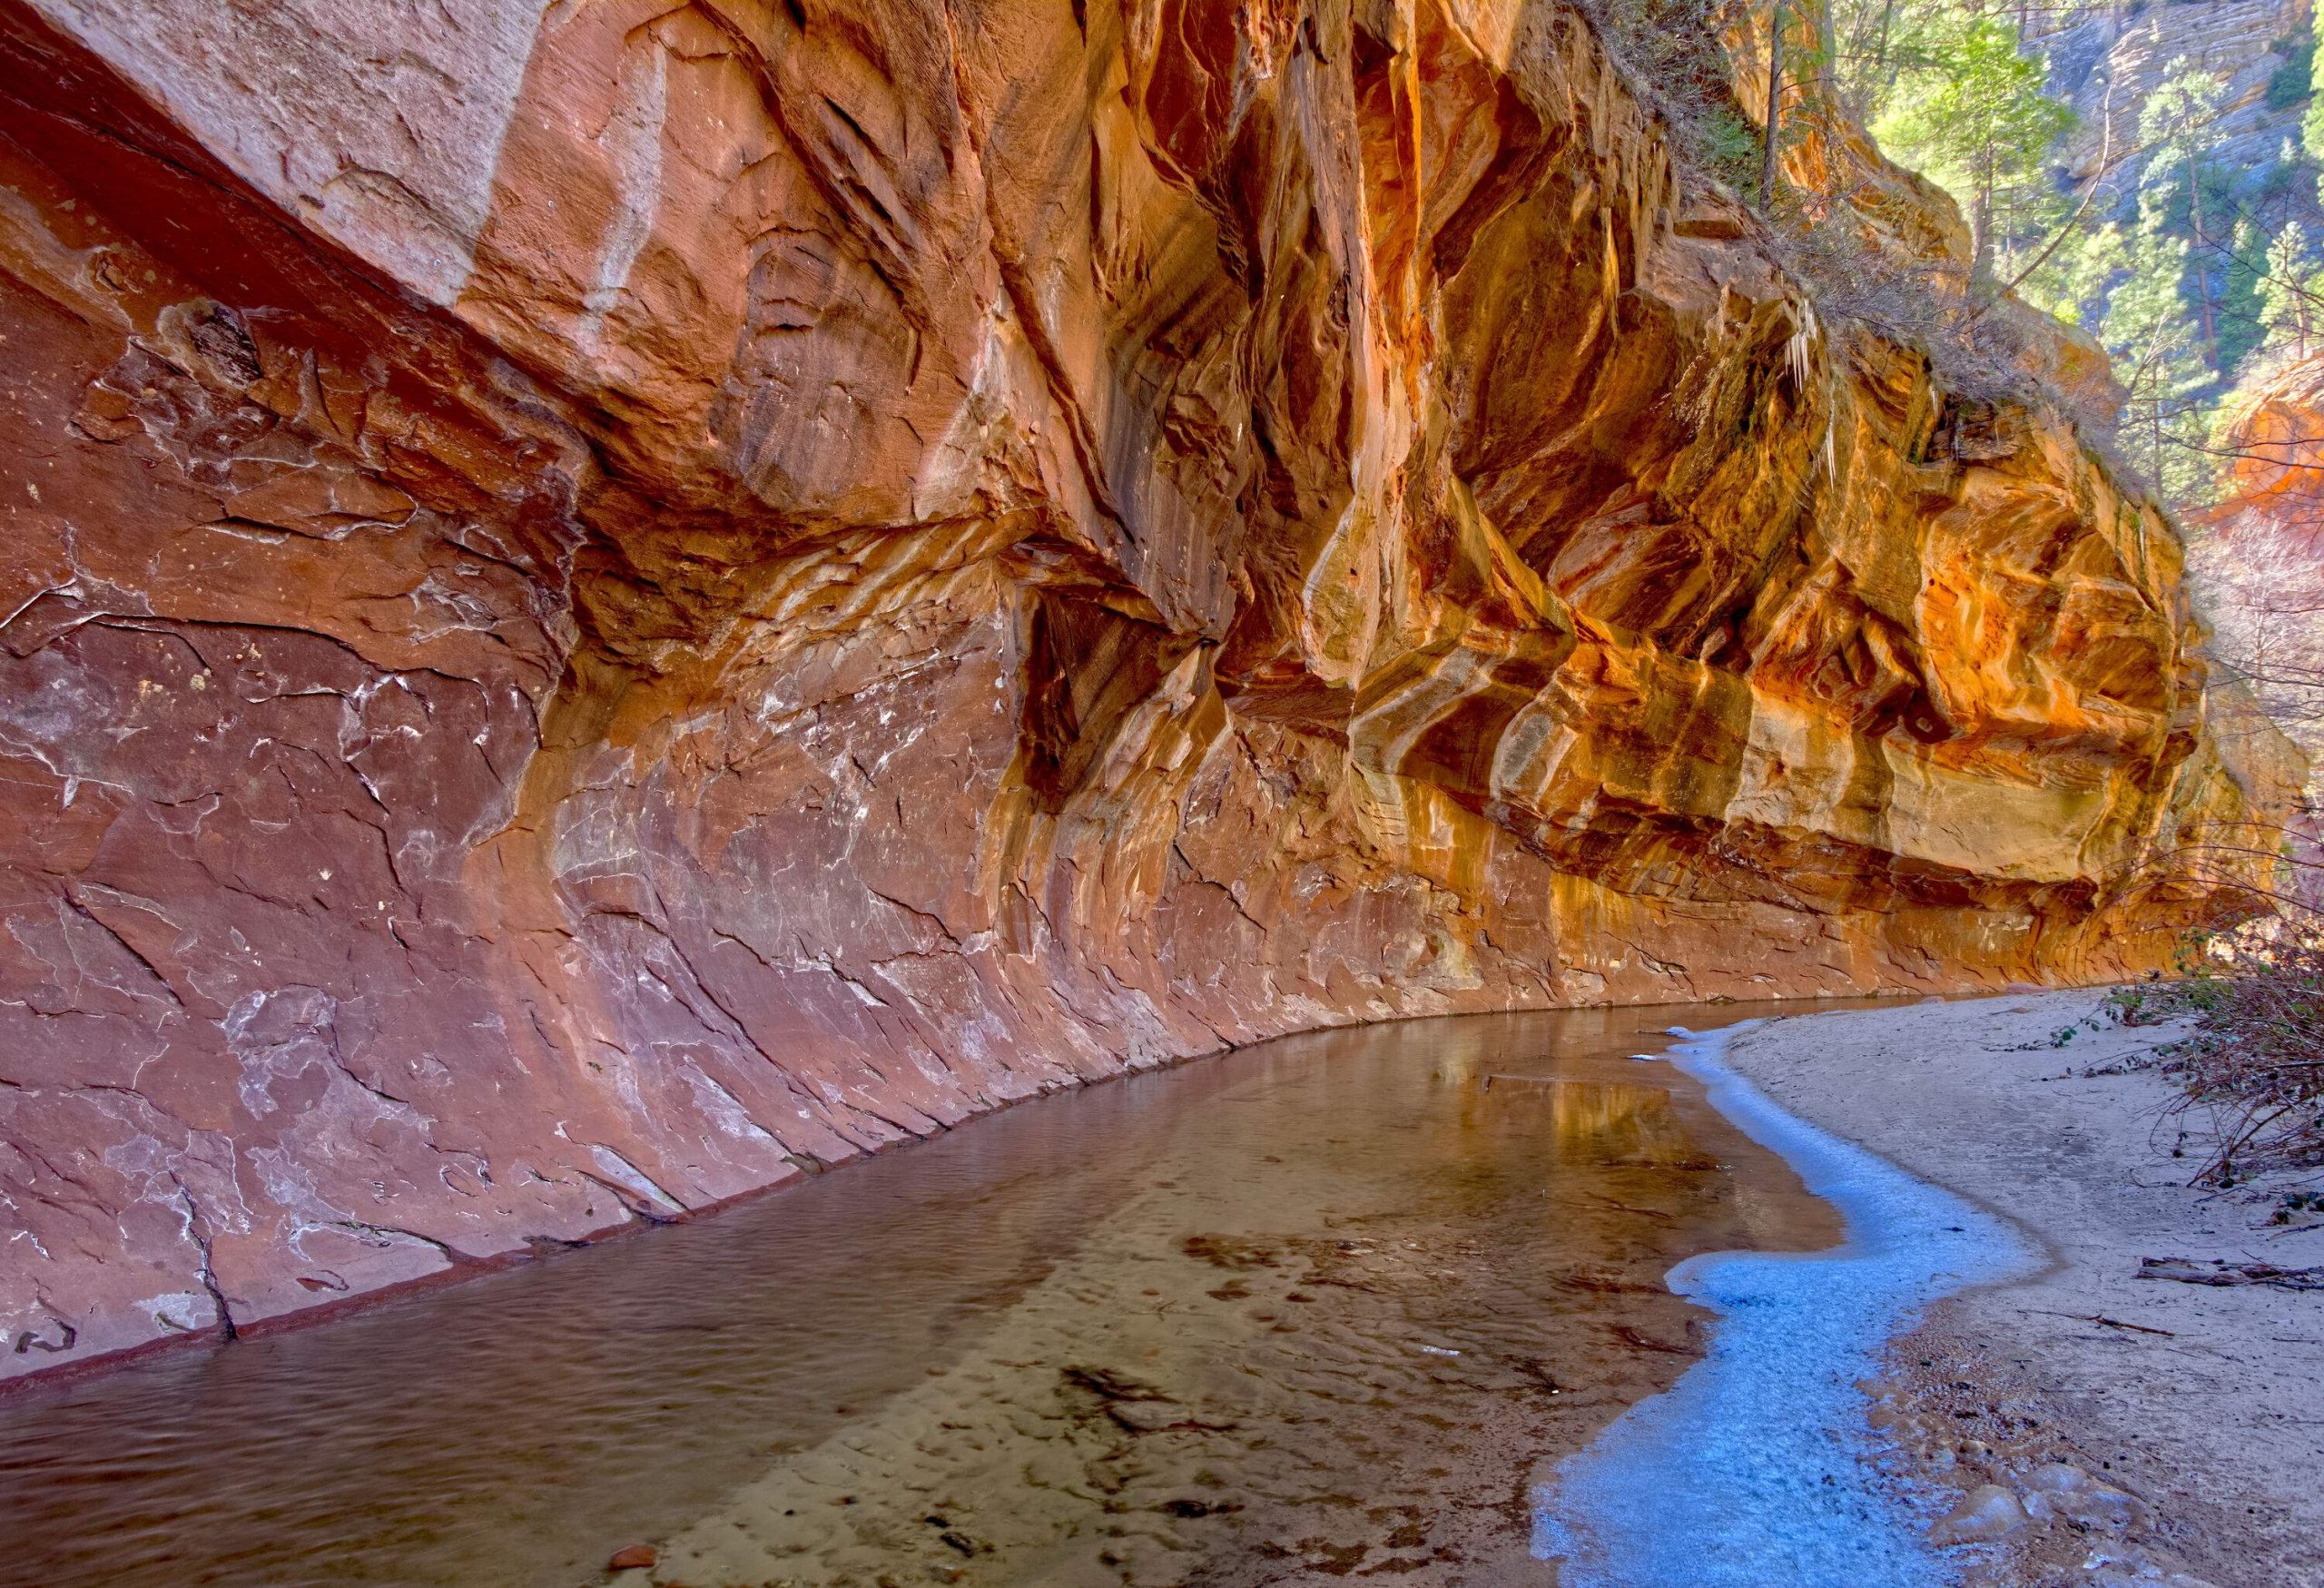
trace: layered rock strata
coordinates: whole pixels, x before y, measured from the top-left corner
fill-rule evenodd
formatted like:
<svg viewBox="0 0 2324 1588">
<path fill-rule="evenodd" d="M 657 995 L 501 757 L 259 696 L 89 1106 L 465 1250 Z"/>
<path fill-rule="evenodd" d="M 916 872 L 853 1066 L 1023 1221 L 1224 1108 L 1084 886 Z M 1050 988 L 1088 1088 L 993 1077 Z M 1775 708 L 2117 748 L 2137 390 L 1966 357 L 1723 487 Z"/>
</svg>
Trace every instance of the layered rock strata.
<svg viewBox="0 0 2324 1588">
<path fill-rule="evenodd" d="M 1579 15 L 1548 0 L 0 0 L 0 493 L 9 533 L 0 626 L 0 1373 L 255 1322 L 398 1282 L 718 1202 L 1044 1090 L 1309 1026 L 1479 1009 L 2083 978 L 2153 962 L 2212 900 L 2145 880 L 2183 826 L 2250 799 L 2209 733 L 2173 533 L 2054 421 L 1948 399 L 1920 356 L 1824 328 L 1735 205 L 1682 174 Z"/>
<path fill-rule="evenodd" d="M 2105 201 L 2099 211 L 2130 223 L 2148 161 L 2140 129 L 2147 101 L 2165 81 L 2191 69 L 2210 75 L 2211 102 L 2204 120 L 2208 168 L 2228 191 L 2230 212 L 2218 225 L 2224 232 L 2248 209 L 2269 233 L 2295 216 L 2313 227 L 2318 208 L 2310 184 L 2290 180 L 2286 166 L 2296 166 L 2310 92 L 2301 55 L 2313 48 L 2310 0 L 2174 0 L 2165 6 L 2073 5 L 2046 10 L 2030 19 L 2027 34 L 2047 63 L 2051 88 L 2073 108 L 2077 121 L 2060 149 L 2064 183 L 2077 196 L 2096 182 Z"/>
<path fill-rule="evenodd" d="M 2290 825 L 2296 864 L 2285 883 L 2311 905 L 2324 902 L 2324 845 L 2319 845 L 2318 771 L 2324 768 L 2324 711 L 2319 713 L 2318 689 L 2324 677 L 2324 355 L 2290 349 L 2274 365 L 2251 371 L 2232 399 L 2221 436 L 2223 452 L 2215 500 L 2205 513 L 2191 568 L 2202 615 L 2215 629 L 2208 650 L 2215 667 L 2289 738 L 2309 764 L 2285 776 L 2304 790 Z M 2231 702 L 2215 677 L 2211 715 L 2222 725 Z M 2280 841 L 2281 834 L 2260 828 L 2251 842 Z"/>
</svg>

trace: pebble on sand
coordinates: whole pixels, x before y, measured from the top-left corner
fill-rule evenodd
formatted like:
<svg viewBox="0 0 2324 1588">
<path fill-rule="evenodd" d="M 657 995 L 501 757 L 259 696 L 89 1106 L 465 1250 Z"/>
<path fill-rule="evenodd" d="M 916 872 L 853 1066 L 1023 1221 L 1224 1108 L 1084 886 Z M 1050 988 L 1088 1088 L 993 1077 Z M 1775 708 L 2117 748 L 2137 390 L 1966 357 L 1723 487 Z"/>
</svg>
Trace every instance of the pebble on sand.
<svg viewBox="0 0 2324 1588">
<path fill-rule="evenodd" d="M 2153 1514 L 2145 1503 L 2118 1489 L 2101 1483 L 2083 1470 L 2067 1464 L 2050 1464 L 2035 1468 L 2030 1475 L 2024 1505 L 2028 1515 L 2037 1521 L 2061 1520 L 2121 1531 L 2135 1524 L 2152 1524 Z"/>
<path fill-rule="evenodd" d="M 620 1549 L 609 1558 L 608 1569 L 617 1571 L 635 1569 L 649 1569 L 656 1564 L 657 1552 L 650 1545 L 635 1544 Z"/>
<path fill-rule="evenodd" d="M 1930 1532 L 1931 1542 L 1940 1546 L 1962 1544 L 1994 1542 L 2009 1535 L 2026 1524 L 2026 1514 L 2017 1497 L 2008 1490 L 1988 1483 L 1971 1491 L 1954 1511 L 1935 1524 Z"/>
</svg>

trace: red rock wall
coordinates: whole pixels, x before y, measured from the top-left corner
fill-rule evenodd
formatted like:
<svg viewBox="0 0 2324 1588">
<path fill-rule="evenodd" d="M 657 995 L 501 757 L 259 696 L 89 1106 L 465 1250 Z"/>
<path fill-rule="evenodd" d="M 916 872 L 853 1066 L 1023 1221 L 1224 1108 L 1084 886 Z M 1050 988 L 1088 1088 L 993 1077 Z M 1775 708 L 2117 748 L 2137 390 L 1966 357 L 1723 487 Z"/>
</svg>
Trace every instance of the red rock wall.
<svg viewBox="0 0 2324 1588">
<path fill-rule="evenodd" d="M 2138 886 L 2139 866 L 2191 815 L 2243 800 L 2207 734 L 2172 534 L 2048 421 L 1948 404 L 1915 356 L 1827 334 L 1719 200 L 1688 189 L 1576 15 L 1544 0 L 1227 5 L 1226 0 L 458 0 L 429 9 L 383 0 L 0 0 L 0 1374 L 79 1361 L 716 1202 L 1045 1090 L 1309 1026 L 1472 1009 L 2080 977 L 2156 960 L 2202 901 Z"/>
</svg>

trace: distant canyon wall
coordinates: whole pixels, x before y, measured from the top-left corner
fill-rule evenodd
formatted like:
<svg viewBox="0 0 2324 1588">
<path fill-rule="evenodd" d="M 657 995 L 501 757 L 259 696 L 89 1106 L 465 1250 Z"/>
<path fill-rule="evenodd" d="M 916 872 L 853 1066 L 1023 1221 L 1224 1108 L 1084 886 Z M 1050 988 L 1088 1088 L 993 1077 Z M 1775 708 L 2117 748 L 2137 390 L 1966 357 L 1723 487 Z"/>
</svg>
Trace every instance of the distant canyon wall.
<svg viewBox="0 0 2324 1588">
<path fill-rule="evenodd" d="M 2268 237 L 2290 217 L 2314 226 L 2319 211 L 2312 181 L 2287 171 L 2280 162 L 2287 144 L 2297 153 L 2311 94 L 2296 60 L 2312 35 L 2313 0 L 2164 0 L 2159 4 L 2070 4 L 2022 14 L 2029 40 L 2048 64 L 2050 90 L 2072 107 L 2077 122 L 2059 147 L 2056 174 L 2077 199 L 2095 182 L 2106 198 L 2099 212 L 2127 225 L 2135 222 L 2137 194 L 2150 155 L 2140 129 L 2149 99 L 2165 81 L 2191 68 L 2213 76 L 2217 99 L 2205 130 L 2211 176 L 2225 186 L 2228 203 L 2254 215 Z M 2224 240 L 2236 217 L 2231 213 L 2211 221 Z"/>
<path fill-rule="evenodd" d="M 1920 356 L 1821 325 L 1733 202 L 1683 176 L 1577 13 L 1546 0 L 0 0 L 0 1375 L 230 1327 L 763 1188 L 1034 1093 L 1307 1027 L 1468 1010 L 2090 979 L 2156 963 L 2215 901 L 2152 874 L 2190 824 L 2238 814 L 2255 797 L 2210 728 L 2173 532 L 2054 420 L 1948 399 Z M 1896 173 L 1861 173 L 1891 219 L 1935 201 Z"/>
</svg>

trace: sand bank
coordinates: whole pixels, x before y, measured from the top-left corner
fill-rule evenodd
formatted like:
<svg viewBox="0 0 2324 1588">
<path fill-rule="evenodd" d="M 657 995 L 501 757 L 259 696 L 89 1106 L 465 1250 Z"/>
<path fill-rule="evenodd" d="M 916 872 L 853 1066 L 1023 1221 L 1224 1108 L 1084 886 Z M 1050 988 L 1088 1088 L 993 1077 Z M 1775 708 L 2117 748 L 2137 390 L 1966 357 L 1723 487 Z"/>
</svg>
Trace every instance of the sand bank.
<svg viewBox="0 0 2324 1588">
<path fill-rule="evenodd" d="M 2311 1588 L 2324 1574 L 2324 1294 L 2138 1279 L 2142 1257 L 2324 1265 L 2324 1218 L 2271 1222 L 2291 1179 L 2211 1194 L 2182 1183 L 2196 1159 L 2170 1157 L 2176 1135 L 2162 1113 L 2173 1092 L 2152 1072 L 2104 1072 L 2180 1033 L 2172 1027 L 2123 1030 L 2102 1018 L 2101 994 L 2080 991 L 1780 1018 L 1736 1034 L 1723 1058 L 1791 1112 L 2000 1216 L 2043 1248 L 2048 1261 L 2030 1277 L 1985 1286 L 1935 1304 L 1922 1327 L 1892 1346 L 1873 1413 L 1915 1478 L 1962 1502 L 1952 1535 L 1993 1541 L 1952 1553 L 1967 1582 L 2013 1585 L 2198 1581 L 2226 1588 Z"/>
</svg>

